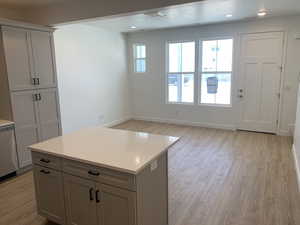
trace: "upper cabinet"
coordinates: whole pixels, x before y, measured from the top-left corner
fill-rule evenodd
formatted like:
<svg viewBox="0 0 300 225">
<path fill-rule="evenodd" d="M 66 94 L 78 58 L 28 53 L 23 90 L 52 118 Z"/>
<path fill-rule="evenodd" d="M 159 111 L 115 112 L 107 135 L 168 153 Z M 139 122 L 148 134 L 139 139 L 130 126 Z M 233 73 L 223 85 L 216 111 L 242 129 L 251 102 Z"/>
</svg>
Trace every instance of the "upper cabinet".
<svg viewBox="0 0 300 225">
<path fill-rule="evenodd" d="M 41 88 L 45 88 L 56 87 L 56 76 L 54 70 L 54 63 L 53 50 L 52 37 L 49 32 L 25 30 L 25 29 L 14 28 L 2 26 L 3 42 L 6 62 L 10 88 L 11 91 Z"/>
<path fill-rule="evenodd" d="M 27 30 L 4 27 L 2 29 L 3 40 L 5 55 L 6 62 L 10 88 L 12 90 L 19 90 L 32 89 L 34 86 L 34 75 L 31 57 L 31 52 L 30 35 Z"/>
<path fill-rule="evenodd" d="M 33 55 L 34 74 L 35 76 L 38 80 L 38 87 L 40 88 L 44 88 L 55 87 L 56 85 L 56 77 L 54 71 L 54 59 L 52 49 L 52 35 L 48 32 L 35 31 L 31 31 L 30 33 L 31 39 L 31 43 Z"/>
</svg>

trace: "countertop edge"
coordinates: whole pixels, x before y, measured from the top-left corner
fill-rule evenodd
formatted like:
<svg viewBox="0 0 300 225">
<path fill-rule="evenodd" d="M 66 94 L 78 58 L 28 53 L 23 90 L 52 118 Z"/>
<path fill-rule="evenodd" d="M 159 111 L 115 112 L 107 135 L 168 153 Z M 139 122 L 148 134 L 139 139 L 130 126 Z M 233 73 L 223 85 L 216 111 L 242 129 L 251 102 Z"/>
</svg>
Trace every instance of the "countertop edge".
<svg viewBox="0 0 300 225">
<path fill-rule="evenodd" d="M 92 161 L 82 159 L 68 156 L 63 154 L 58 154 L 51 152 L 35 148 L 31 147 L 28 147 L 28 150 L 32 151 L 30 152 L 35 152 L 47 154 L 57 157 L 63 158 L 65 159 L 77 161 L 83 163 L 89 164 L 94 166 L 101 167 L 114 170 L 121 172 L 128 173 L 133 175 L 137 175 L 153 161 L 159 157 L 163 154 L 176 143 L 180 140 L 181 137 L 177 137 L 177 140 L 175 141 L 163 150 L 160 153 L 153 157 L 146 163 L 142 166 L 136 170 L 132 170 L 118 167 L 111 166 L 106 164 L 97 163 Z"/>
</svg>

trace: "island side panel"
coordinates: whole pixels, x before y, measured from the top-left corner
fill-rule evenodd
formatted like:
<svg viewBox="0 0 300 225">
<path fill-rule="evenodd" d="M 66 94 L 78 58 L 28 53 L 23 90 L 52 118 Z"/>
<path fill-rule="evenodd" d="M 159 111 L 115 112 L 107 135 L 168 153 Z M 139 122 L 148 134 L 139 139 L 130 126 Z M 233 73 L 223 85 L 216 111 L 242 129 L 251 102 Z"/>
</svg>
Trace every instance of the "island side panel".
<svg viewBox="0 0 300 225">
<path fill-rule="evenodd" d="M 157 168 L 151 171 L 151 165 L 149 165 L 136 175 L 137 189 L 137 219 L 138 225 L 168 225 L 168 156 L 167 152 L 156 159 L 157 161 Z"/>
</svg>

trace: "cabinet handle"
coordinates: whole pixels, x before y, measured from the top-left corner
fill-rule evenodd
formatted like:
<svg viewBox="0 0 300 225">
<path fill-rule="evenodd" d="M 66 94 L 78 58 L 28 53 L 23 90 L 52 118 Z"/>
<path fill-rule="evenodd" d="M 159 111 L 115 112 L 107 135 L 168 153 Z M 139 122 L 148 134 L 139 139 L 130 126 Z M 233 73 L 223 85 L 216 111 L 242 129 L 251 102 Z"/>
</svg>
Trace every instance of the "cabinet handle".
<svg viewBox="0 0 300 225">
<path fill-rule="evenodd" d="M 38 95 L 38 101 L 41 101 L 42 98 L 40 92 Z"/>
<path fill-rule="evenodd" d="M 37 80 L 37 85 L 40 85 L 40 78 L 36 78 Z"/>
<path fill-rule="evenodd" d="M 33 94 L 33 101 L 38 101 L 38 94 Z"/>
<path fill-rule="evenodd" d="M 46 171 L 42 169 L 41 171 L 40 169 L 40 172 L 46 174 L 50 174 L 50 171 Z"/>
<path fill-rule="evenodd" d="M 36 78 L 32 78 L 32 84 L 34 85 L 38 84 L 36 82 Z"/>
<path fill-rule="evenodd" d="M 44 158 L 40 159 L 40 162 L 46 163 L 50 163 L 50 160 L 46 159 L 42 159 Z"/>
<path fill-rule="evenodd" d="M 100 174 L 101 173 L 97 172 L 91 170 L 87 172 L 89 173 L 88 174 L 95 176 L 99 176 Z"/>
<path fill-rule="evenodd" d="M 95 200 L 93 198 L 93 188 L 90 188 L 89 191 L 90 201 L 91 201 Z"/>
<path fill-rule="evenodd" d="M 99 196 L 98 197 L 99 193 L 99 190 L 97 190 L 95 194 L 96 196 L 96 203 L 100 203 Z"/>
</svg>

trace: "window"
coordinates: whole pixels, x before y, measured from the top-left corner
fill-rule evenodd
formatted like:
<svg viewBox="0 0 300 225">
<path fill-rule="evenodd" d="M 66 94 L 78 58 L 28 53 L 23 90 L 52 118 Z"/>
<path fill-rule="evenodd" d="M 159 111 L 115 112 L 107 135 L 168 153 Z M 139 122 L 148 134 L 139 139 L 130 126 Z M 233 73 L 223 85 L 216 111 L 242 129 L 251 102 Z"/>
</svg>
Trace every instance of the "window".
<svg viewBox="0 0 300 225">
<path fill-rule="evenodd" d="M 143 44 L 135 44 L 134 47 L 134 71 L 137 73 L 142 73 L 146 72 L 146 46 Z"/>
<path fill-rule="evenodd" d="M 168 43 L 168 64 L 167 73 L 168 95 L 168 102 L 173 103 L 194 103 L 194 84 L 195 62 L 195 42 L 183 42 L 181 43 Z"/>
<path fill-rule="evenodd" d="M 231 86 L 232 64 L 233 43 L 233 39 L 223 39 L 221 40 L 212 40 L 202 41 L 202 60 L 202 65 L 200 69 L 200 103 L 205 104 L 210 104 L 231 105 Z"/>
</svg>

